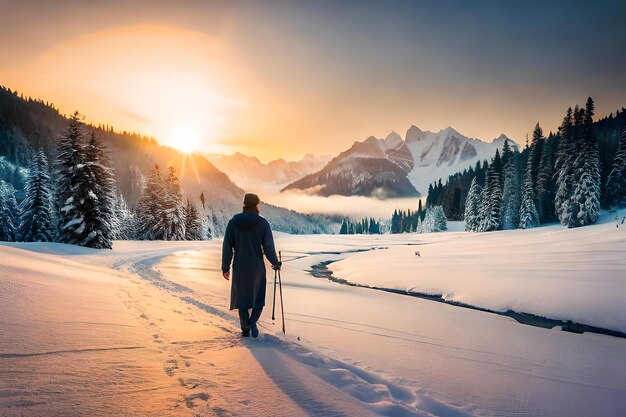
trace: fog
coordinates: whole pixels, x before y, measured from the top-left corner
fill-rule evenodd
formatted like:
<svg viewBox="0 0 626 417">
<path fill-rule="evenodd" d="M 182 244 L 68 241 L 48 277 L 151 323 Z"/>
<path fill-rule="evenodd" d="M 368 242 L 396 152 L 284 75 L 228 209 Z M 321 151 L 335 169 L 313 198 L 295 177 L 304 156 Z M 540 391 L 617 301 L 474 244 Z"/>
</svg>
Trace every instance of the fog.
<svg viewBox="0 0 626 417">
<path fill-rule="evenodd" d="M 362 196 L 340 196 L 336 195 L 328 197 L 324 197 L 316 196 L 294 191 L 283 192 L 283 193 L 278 192 L 267 194 L 260 197 L 265 202 L 308 214 L 315 213 L 333 215 L 341 215 L 354 218 L 371 217 L 385 219 L 389 219 L 395 209 L 408 209 L 415 210 L 417 209 L 420 198 L 416 197 L 410 198 L 399 198 L 382 200 L 380 199 Z"/>
</svg>

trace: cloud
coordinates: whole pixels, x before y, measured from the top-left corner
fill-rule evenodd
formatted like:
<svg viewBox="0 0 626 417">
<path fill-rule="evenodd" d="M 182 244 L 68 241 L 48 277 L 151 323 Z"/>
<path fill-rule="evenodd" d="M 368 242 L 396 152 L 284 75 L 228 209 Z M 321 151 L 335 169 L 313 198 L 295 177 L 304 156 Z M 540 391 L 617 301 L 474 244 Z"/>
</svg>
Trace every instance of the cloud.
<svg viewBox="0 0 626 417">
<path fill-rule="evenodd" d="M 356 218 L 366 217 L 385 218 L 389 218 L 395 209 L 407 209 L 416 210 L 420 199 L 416 197 L 410 198 L 398 198 L 382 200 L 381 199 L 362 196 L 343 196 L 335 195 L 328 197 L 315 196 L 295 191 L 289 191 L 287 192 L 270 194 L 263 196 L 263 201 L 273 204 L 289 208 L 304 213 L 314 213 L 334 215 L 341 215 Z"/>
</svg>

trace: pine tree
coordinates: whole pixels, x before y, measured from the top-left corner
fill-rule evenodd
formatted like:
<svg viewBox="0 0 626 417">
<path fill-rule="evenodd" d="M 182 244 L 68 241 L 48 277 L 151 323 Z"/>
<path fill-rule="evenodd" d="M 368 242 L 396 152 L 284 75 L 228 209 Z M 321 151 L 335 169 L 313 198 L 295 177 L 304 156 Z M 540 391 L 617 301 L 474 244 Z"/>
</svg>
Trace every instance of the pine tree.
<svg viewBox="0 0 626 417">
<path fill-rule="evenodd" d="M 395 234 L 400 233 L 401 229 L 400 228 L 400 215 L 397 209 L 393 213 L 391 221 L 391 228 L 390 233 Z"/>
<path fill-rule="evenodd" d="M 192 204 L 187 198 L 187 203 L 185 209 L 185 240 L 202 240 L 202 224 L 198 210 L 194 204 Z"/>
<path fill-rule="evenodd" d="M 17 220 L 16 216 L 18 211 L 15 195 L 15 190 L 12 185 L 0 179 L 0 241 L 4 241 L 13 242 L 17 240 Z"/>
<path fill-rule="evenodd" d="M 559 129 L 560 138 L 555 168 L 557 172 L 557 188 L 555 198 L 555 210 L 561 224 L 567 226 L 571 213 L 571 203 L 570 201 L 574 186 L 575 179 L 573 170 L 574 166 L 574 160 L 576 153 L 576 149 L 574 137 L 574 119 L 572 110 L 570 106 L 567 111 L 566 115 Z M 578 113 L 578 107 L 576 107 L 576 113 Z"/>
<path fill-rule="evenodd" d="M 532 182 L 534 189 L 535 199 L 539 193 L 537 188 L 541 159 L 543 154 L 545 142 L 545 138 L 543 134 L 543 131 L 538 122 L 533 131 L 532 139 L 530 147 L 531 151 L 529 157 L 531 160 L 531 166 Z M 538 201 L 535 201 L 536 206 Z"/>
<path fill-rule="evenodd" d="M 504 170 L 503 202 L 502 219 L 502 229 L 507 230 L 518 228 L 520 214 L 521 196 L 520 184 L 518 174 L 518 153 L 516 152 L 508 155 Z"/>
<path fill-rule="evenodd" d="M 606 188 L 608 195 L 608 200 L 610 205 L 620 205 L 626 203 L 626 125 L 621 130 L 618 148 L 613 158 L 613 162 L 611 170 L 607 178 L 606 184 Z"/>
<path fill-rule="evenodd" d="M 76 244 L 81 242 L 83 220 L 79 207 L 80 203 L 76 194 L 78 184 L 83 181 L 82 175 L 85 162 L 85 154 L 83 140 L 82 126 L 79 113 L 75 112 L 69 119 L 67 131 L 57 144 L 55 161 L 57 185 L 57 203 L 58 237 L 60 242 Z"/>
<path fill-rule="evenodd" d="M 175 171 L 173 167 L 168 167 L 168 174 L 165 179 L 165 190 L 166 190 L 163 207 L 166 220 L 166 240 L 185 240 L 185 223 L 183 202 L 181 192 L 181 187 L 178 179 L 175 174 Z"/>
<path fill-rule="evenodd" d="M 116 205 L 115 209 L 117 221 L 117 226 L 114 233 L 114 239 L 119 240 L 129 240 L 134 239 L 137 235 L 136 228 L 137 222 L 135 214 L 130 210 L 123 196 L 119 195 L 116 200 Z"/>
<path fill-rule="evenodd" d="M 556 137 L 551 135 L 544 143 L 538 169 L 537 182 L 535 188 L 536 193 L 535 197 L 540 223 L 547 222 L 555 220 L 555 209 L 554 205 L 555 193 L 554 180 L 553 182 L 554 172 L 554 146 L 556 141 Z"/>
<path fill-rule="evenodd" d="M 479 211 L 482 188 L 478 183 L 477 177 L 473 177 L 466 202 L 464 219 L 465 217 L 465 231 L 478 231 L 479 219 Z"/>
<path fill-rule="evenodd" d="M 527 167 L 524 179 L 521 199 L 521 203 L 519 219 L 519 228 L 526 229 L 533 228 L 539 225 L 539 217 L 535 205 L 533 182 L 532 178 L 533 156 L 533 147 L 530 148 L 530 154 L 527 163 Z"/>
<path fill-rule="evenodd" d="M 20 220 L 19 225 L 19 240 L 26 242 L 49 242 L 54 240 L 55 235 L 53 219 L 54 212 L 53 189 L 49 171 L 48 161 L 42 149 L 34 153 L 31 160 L 25 186 L 25 197 L 20 205 L 19 216 Z"/>
<path fill-rule="evenodd" d="M 488 167 L 485 187 L 482 192 L 481 199 L 482 199 L 479 211 L 480 222 L 478 227 L 478 231 L 487 232 L 501 229 L 502 223 L 502 191 L 499 172 L 493 164 Z"/>
<path fill-rule="evenodd" d="M 433 233 L 442 231 L 447 230 L 447 220 L 442 206 L 434 206 L 427 209 L 426 212 L 425 217 L 423 222 L 420 222 L 419 226 L 418 233 Z"/>
<path fill-rule="evenodd" d="M 576 171 L 575 175 L 578 179 L 573 191 L 572 200 L 577 210 L 568 223 L 568 227 L 575 227 L 587 225 L 595 223 L 599 217 L 600 209 L 600 183 L 601 179 L 597 140 L 593 131 L 593 126 L 594 104 L 590 96 L 587 101 L 584 113 L 584 120 L 581 127 L 582 144 L 581 151 L 577 156 L 575 161 Z"/>
<path fill-rule="evenodd" d="M 137 206 L 138 238 L 144 240 L 164 240 L 164 230 L 161 226 L 163 207 L 163 203 L 165 192 L 162 175 L 158 165 L 154 166 L 149 175 L 143 188 L 142 194 Z"/>
<path fill-rule="evenodd" d="M 85 162 L 77 171 L 80 180 L 76 185 L 75 194 L 78 200 L 78 210 L 82 218 L 81 228 L 76 230 L 78 243 L 83 246 L 102 249 L 111 249 L 113 237 L 118 227 L 116 213 L 116 187 L 114 175 L 104 151 L 104 146 L 93 130 L 89 142 L 84 150 Z"/>
</svg>

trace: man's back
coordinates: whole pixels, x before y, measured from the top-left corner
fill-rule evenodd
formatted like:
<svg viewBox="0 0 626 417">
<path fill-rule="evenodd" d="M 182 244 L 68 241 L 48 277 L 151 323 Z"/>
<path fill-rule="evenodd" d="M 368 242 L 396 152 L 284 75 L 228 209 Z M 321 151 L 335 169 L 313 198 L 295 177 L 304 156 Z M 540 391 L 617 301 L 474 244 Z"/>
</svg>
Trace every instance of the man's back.
<svg viewBox="0 0 626 417">
<path fill-rule="evenodd" d="M 228 270 L 230 266 L 230 258 L 233 256 L 232 251 L 234 248 L 234 261 L 233 268 L 235 275 L 240 260 L 250 262 L 256 259 L 262 262 L 262 258 L 264 252 L 272 264 L 278 264 L 271 229 L 269 224 L 266 219 L 255 213 L 242 212 L 234 216 L 229 222 L 225 232 L 223 249 L 222 266 L 222 270 Z"/>
</svg>

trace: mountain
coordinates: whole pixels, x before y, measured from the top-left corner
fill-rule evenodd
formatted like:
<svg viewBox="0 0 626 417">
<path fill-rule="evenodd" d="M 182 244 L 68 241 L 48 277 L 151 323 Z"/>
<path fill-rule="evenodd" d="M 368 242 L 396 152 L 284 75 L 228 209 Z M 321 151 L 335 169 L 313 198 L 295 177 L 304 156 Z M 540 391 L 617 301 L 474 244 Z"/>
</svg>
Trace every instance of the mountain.
<svg viewBox="0 0 626 417">
<path fill-rule="evenodd" d="M 372 196 L 380 198 L 388 198 L 406 196 L 417 196 L 418 194 L 407 178 L 407 173 L 411 170 L 413 162 L 411 154 L 405 143 L 397 133 L 393 132 L 384 139 L 378 139 L 372 136 L 362 142 L 355 142 L 351 148 L 334 158 L 320 171 L 306 176 L 286 186 L 282 191 L 298 189 L 321 196 L 340 195 L 349 196 L 353 195 Z"/>
<path fill-rule="evenodd" d="M 130 207 L 134 207 L 139 198 L 146 175 L 155 164 L 164 167 L 173 166 L 180 178 L 184 196 L 199 205 L 199 194 L 204 193 L 207 204 L 211 211 L 215 212 L 219 222 L 218 229 L 222 229 L 232 214 L 241 210 L 244 191 L 232 182 L 226 174 L 217 168 L 203 156 L 198 154 L 186 155 L 174 149 L 160 145 L 155 139 L 126 132 L 117 132 L 107 127 L 85 126 L 86 130 L 95 130 L 107 147 L 115 171 L 118 189 Z M 41 148 L 49 157 L 53 157 L 56 142 L 64 134 L 67 127 L 67 118 L 49 103 L 21 96 L 9 89 L 0 86 L 0 179 L 13 183 L 19 194 L 23 185 L 23 176 L 32 150 Z M 277 230 L 295 233 L 328 232 L 327 224 L 321 219 L 271 205 L 262 205 L 263 214 Z"/>
<path fill-rule="evenodd" d="M 371 136 L 362 142 L 355 142 L 351 147 L 334 158 L 322 169 L 286 186 L 283 190 L 301 190 L 311 194 L 326 196 L 335 194 L 372 196 L 381 198 L 414 196 L 425 193 L 429 184 L 475 164 L 477 160 L 490 159 L 497 149 L 501 149 L 507 139 L 513 147 L 519 146 L 503 134 L 491 142 L 487 142 L 467 137 L 450 127 L 437 132 L 423 131 L 414 125 L 407 130 L 404 140 L 398 133 L 392 132 L 383 139 Z"/>
<path fill-rule="evenodd" d="M 238 152 L 231 155 L 207 155 L 207 159 L 223 172 L 227 172 L 230 179 L 240 187 L 246 190 L 263 192 L 265 191 L 276 192 L 286 185 L 307 175 L 318 171 L 330 161 L 331 157 L 326 155 L 318 156 L 308 154 L 298 161 L 286 161 L 282 159 L 277 159 L 265 164 L 260 161 L 255 157 L 250 157 Z"/>
<path fill-rule="evenodd" d="M 407 130 L 405 141 L 413 156 L 414 166 L 408 175 L 409 180 L 422 194 L 428 190 L 428 185 L 440 179 L 445 181 L 449 175 L 463 170 L 473 165 L 479 160 L 491 160 L 497 149 L 501 151 L 505 141 L 509 141 L 510 147 L 519 148 L 518 144 L 503 134 L 489 142 L 468 137 L 449 127 L 435 133 L 428 131 L 422 131 L 414 125 Z"/>
</svg>

